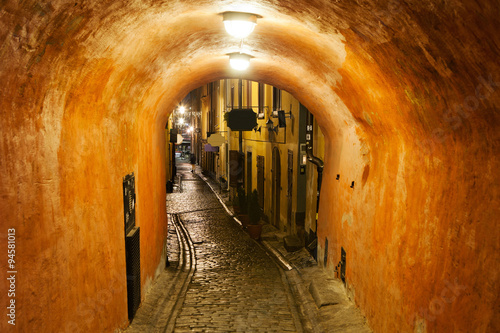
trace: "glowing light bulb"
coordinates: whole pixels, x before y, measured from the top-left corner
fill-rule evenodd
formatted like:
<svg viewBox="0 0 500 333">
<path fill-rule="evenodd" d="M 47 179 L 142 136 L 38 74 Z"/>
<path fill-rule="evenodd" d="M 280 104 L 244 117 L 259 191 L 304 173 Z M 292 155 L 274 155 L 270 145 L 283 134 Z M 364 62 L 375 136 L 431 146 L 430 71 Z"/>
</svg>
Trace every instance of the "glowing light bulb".
<svg viewBox="0 0 500 333">
<path fill-rule="evenodd" d="M 236 21 L 225 21 L 224 24 L 226 31 L 232 36 L 236 38 L 241 39 L 248 37 L 253 31 L 256 24 L 251 22 L 239 21 L 234 20 Z"/>
<path fill-rule="evenodd" d="M 179 112 L 182 114 L 184 114 L 185 110 L 185 107 L 184 106 L 180 106 L 179 108 Z"/>
<path fill-rule="evenodd" d="M 235 53 L 230 55 L 230 67 L 234 69 L 240 71 L 246 70 L 249 66 L 250 64 L 250 60 L 251 56 L 244 54 Z"/>
<path fill-rule="evenodd" d="M 253 14 L 248 13 L 236 12 L 227 12 L 223 14 L 223 18 L 225 30 L 232 36 L 236 38 L 241 39 L 248 37 L 253 31 L 256 25 L 257 16 Z"/>
</svg>

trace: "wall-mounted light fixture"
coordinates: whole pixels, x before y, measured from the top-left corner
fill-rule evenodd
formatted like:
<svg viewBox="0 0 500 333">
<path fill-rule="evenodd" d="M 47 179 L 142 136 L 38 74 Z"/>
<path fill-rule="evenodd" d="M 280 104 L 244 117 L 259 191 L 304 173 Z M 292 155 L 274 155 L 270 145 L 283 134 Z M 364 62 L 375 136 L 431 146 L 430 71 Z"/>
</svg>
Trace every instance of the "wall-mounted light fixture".
<svg viewBox="0 0 500 333">
<path fill-rule="evenodd" d="M 246 70 L 249 67 L 250 63 L 251 56 L 247 54 L 239 53 L 233 53 L 229 54 L 231 68 L 240 71 Z"/>
<path fill-rule="evenodd" d="M 270 118 L 266 123 L 266 128 L 270 131 L 272 131 L 276 133 L 278 132 L 278 127 L 275 127 L 273 122 Z"/>
<path fill-rule="evenodd" d="M 223 15 L 223 19 L 225 30 L 232 36 L 241 39 L 248 37 L 253 31 L 256 25 L 257 15 L 249 13 L 239 12 L 224 12 Z"/>
</svg>

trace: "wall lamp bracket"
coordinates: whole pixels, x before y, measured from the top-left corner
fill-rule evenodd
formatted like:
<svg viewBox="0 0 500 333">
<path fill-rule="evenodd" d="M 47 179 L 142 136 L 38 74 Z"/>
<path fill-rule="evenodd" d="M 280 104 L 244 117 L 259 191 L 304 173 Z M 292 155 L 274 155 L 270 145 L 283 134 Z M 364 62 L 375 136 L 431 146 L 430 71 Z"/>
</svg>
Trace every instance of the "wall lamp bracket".
<svg viewBox="0 0 500 333">
<path fill-rule="evenodd" d="M 272 131 L 276 133 L 278 132 L 278 127 L 273 125 L 275 124 L 273 122 L 271 119 L 268 119 L 267 123 L 266 121 L 266 128 L 270 131 Z"/>
<path fill-rule="evenodd" d="M 356 182 L 352 181 L 350 188 L 354 188 L 355 183 Z"/>
</svg>

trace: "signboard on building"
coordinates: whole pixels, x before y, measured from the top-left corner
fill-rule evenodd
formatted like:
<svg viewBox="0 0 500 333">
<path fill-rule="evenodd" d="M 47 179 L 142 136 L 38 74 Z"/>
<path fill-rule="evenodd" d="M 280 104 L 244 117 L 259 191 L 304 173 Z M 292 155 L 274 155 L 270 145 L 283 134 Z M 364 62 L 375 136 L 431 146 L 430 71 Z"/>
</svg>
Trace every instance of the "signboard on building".
<svg viewBox="0 0 500 333">
<path fill-rule="evenodd" d="M 207 140 L 207 141 L 210 145 L 214 147 L 218 147 L 225 143 L 226 141 L 226 139 L 221 135 L 217 133 L 215 133 L 209 136 Z"/>
<path fill-rule="evenodd" d="M 228 114 L 227 125 L 231 130 L 236 131 L 249 131 L 253 129 L 253 128 L 257 126 L 257 114 L 251 109 L 232 109 Z"/>
<path fill-rule="evenodd" d="M 207 152 L 219 152 L 219 147 L 213 147 L 213 146 L 209 144 L 205 144 L 204 147 L 204 151 Z"/>
</svg>

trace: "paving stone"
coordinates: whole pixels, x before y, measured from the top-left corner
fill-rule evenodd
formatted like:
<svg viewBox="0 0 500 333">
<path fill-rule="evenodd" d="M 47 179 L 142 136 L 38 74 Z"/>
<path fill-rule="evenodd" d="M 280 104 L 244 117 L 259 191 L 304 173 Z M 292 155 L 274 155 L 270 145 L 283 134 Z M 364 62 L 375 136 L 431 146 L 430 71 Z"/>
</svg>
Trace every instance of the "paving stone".
<svg viewBox="0 0 500 333">
<path fill-rule="evenodd" d="M 195 331 L 202 329 L 209 331 L 264 332 L 279 331 L 278 325 L 283 325 L 283 329 L 289 331 L 303 331 L 295 326 L 295 322 L 279 270 L 275 264 L 269 257 L 227 214 L 209 188 L 201 179 L 191 178 L 192 180 L 183 182 L 183 192 L 169 194 L 167 200 L 167 212 L 178 213 L 181 220 L 185 225 L 192 240 L 197 242 L 195 249 L 197 264 L 196 270 L 187 291 L 184 303 L 176 322 L 175 331 L 185 329 L 187 325 Z M 182 164 L 177 171 L 183 175 Z"/>
</svg>

